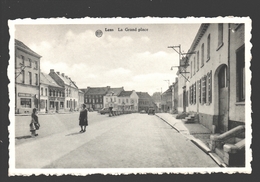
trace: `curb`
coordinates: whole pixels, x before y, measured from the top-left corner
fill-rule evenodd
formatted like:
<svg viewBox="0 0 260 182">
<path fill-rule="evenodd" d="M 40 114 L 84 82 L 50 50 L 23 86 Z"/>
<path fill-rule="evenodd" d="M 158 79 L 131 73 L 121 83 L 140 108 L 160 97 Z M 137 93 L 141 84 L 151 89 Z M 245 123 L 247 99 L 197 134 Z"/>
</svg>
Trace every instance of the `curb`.
<svg viewBox="0 0 260 182">
<path fill-rule="evenodd" d="M 164 119 L 157 115 L 156 116 L 165 122 L 179 133 L 180 133 L 180 129 L 179 131 L 176 127 L 173 126 Z"/>
</svg>

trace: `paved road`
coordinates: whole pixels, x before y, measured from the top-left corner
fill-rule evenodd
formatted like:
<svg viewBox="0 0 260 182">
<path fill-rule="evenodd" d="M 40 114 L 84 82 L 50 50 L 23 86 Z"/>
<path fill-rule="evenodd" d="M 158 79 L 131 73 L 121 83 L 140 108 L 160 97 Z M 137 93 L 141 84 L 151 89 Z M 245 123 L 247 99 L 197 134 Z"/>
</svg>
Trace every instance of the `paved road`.
<svg viewBox="0 0 260 182">
<path fill-rule="evenodd" d="M 79 127 L 71 123 L 71 117 L 77 119 L 78 115 L 74 114 L 69 115 L 41 116 L 41 119 L 47 118 L 49 119 L 45 126 L 42 125 L 42 137 L 31 139 L 24 139 L 24 142 L 16 142 L 16 168 L 162 168 L 167 167 L 171 168 L 178 167 L 218 167 L 218 165 L 207 155 L 185 137 L 176 131 L 156 116 L 144 114 L 130 114 L 113 117 L 103 116 L 93 113 L 89 115 L 94 119 L 89 122 L 86 133 L 78 134 Z M 64 128 L 60 129 L 56 132 L 44 131 L 43 127 L 50 125 L 54 122 L 64 122 Z M 28 162 L 28 157 L 35 159 Z M 53 116 L 55 120 L 50 120 Z"/>
</svg>

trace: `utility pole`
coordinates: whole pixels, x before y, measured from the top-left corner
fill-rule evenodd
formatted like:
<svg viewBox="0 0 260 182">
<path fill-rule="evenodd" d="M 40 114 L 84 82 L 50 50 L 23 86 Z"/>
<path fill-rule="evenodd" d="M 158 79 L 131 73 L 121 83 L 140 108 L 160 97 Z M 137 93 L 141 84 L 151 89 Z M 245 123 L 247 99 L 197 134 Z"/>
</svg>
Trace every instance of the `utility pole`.
<svg viewBox="0 0 260 182">
<path fill-rule="evenodd" d="M 186 69 L 189 65 L 187 61 L 186 57 L 184 57 L 184 55 L 191 54 L 195 54 L 195 52 L 186 53 L 182 53 L 181 50 L 181 45 L 177 46 L 168 46 L 168 48 L 172 48 L 177 54 L 178 52 L 179 58 L 179 66 L 172 66 L 171 69 L 172 71 L 173 67 L 178 67 L 179 71 L 179 73 L 187 80 L 185 81 L 189 81 L 190 80 L 186 77 L 186 73 L 190 73 L 186 71 Z"/>
</svg>

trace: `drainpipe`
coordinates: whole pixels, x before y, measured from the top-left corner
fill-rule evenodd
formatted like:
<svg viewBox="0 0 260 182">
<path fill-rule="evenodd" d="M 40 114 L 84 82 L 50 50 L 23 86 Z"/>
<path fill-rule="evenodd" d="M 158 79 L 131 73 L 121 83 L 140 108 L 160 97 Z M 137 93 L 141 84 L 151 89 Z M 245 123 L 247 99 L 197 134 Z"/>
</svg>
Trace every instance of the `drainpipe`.
<svg viewBox="0 0 260 182">
<path fill-rule="evenodd" d="M 228 27 L 228 74 L 227 72 L 228 84 L 227 82 L 228 86 L 227 84 L 228 88 L 228 128 L 227 128 L 229 131 L 229 124 L 230 112 L 229 114 L 230 106 L 230 39 L 231 25 L 229 22 Z"/>
</svg>

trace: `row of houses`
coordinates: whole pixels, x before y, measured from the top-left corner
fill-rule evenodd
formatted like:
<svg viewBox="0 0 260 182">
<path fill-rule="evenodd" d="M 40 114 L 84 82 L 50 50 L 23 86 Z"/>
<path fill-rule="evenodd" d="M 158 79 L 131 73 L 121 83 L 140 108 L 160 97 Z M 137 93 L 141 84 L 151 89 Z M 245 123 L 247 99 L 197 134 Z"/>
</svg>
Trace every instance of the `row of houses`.
<svg viewBox="0 0 260 182">
<path fill-rule="evenodd" d="M 202 24 L 199 29 L 195 38 L 187 54 L 182 57 L 180 61 L 180 66 L 178 70 L 176 80 L 166 91 L 162 93 L 162 111 L 167 112 L 189 113 L 195 114 L 198 118 L 199 122 L 205 126 L 213 132 L 223 133 L 239 125 L 244 125 L 245 123 L 245 65 L 245 24 L 225 23 L 214 23 L 212 24 Z"/>
<path fill-rule="evenodd" d="M 44 113 L 57 113 L 75 111 L 79 110 L 84 102 L 89 109 L 98 110 L 105 108 L 111 107 L 115 110 L 125 110 L 135 112 L 143 110 L 147 111 L 149 107 L 156 107 L 153 102 L 151 97 L 147 92 L 125 91 L 123 87 L 117 88 L 111 88 L 110 86 L 104 87 L 89 87 L 80 89 L 72 79 L 63 73 L 50 69 L 49 75 L 40 71 L 40 58 L 42 57 L 33 51 L 22 42 L 15 39 L 15 111 L 17 114 L 22 113 L 30 113 L 33 108 L 38 108 L 38 111 Z"/>
</svg>

